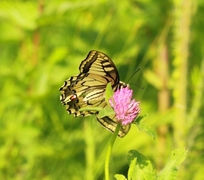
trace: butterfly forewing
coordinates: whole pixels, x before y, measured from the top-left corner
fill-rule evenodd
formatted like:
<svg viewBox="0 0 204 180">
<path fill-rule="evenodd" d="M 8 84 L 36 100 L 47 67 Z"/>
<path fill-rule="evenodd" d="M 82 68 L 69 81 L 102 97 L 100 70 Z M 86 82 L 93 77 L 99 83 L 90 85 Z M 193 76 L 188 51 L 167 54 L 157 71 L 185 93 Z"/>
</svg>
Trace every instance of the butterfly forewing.
<svg viewBox="0 0 204 180">
<path fill-rule="evenodd" d="M 81 73 L 97 74 L 100 76 L 102 76 L 108 79 L 109 82 L 111 82 L 113 88 L 115 88 L 117 84 L 118 86 L 119 80 L 119 75 L 116 67 L 110 58 L 106 55 L 104 53 L 93 50 L 94 51 L 90 51 L 85 60 L 82 61 L 80 65 L 79 69 Z"/>
<path fill-rule="evenodd" d="M 90 51 L 85 60 L 82 61 L 79 67 L 80 74 L 77 76 L 73 76 L 66 80 L 64 84 L 60 89 L 61 94 L 60 99 L 62 104 L 66 106 L 66 109 L 69 114 L 74 114 L 74 116 L 88 116 L 95 113 L 96 117 L 99 111 L 88 110 L 84 111 L 78 111 L 82 108 L 90 109 L 94 107 L 101 107 L 103 108 L 107 106 L 105 99 L 105 90 L 108 83 L 110 82 L 114 91 L 121 88 L 128 86 L 124 83 L 119 81 L 119 75 L 117 70 L 113 62 L 108 56 L 101 52 L 93 50 L 94 51 Z M 114 132 L 117 125 L 117 121 L 114 116 L 107 116 L 105 117 L 96 119 L 107 129 L 112 132 Z M 126 126 L 122 126 L 118 134 L 118 136 L 122 137 L 126 135 L 130 128 L 130 124 Z"/>
</svg>

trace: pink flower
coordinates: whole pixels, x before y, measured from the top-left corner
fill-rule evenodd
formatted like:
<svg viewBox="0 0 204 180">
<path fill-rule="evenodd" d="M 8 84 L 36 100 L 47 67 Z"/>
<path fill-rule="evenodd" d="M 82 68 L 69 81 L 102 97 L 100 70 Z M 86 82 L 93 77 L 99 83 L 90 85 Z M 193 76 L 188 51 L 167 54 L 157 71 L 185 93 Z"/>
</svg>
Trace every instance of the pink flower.
<svg viewBox="0 0 204 180">
<path fill-rule="evenodd" d="M 135 99 L 132 99 L 132 94 L 133 90 L 132 90 L 127 87 L 126 88 L 118 89 L 114 94 L 112 98 L 110 98 L 109 102 L 111 106 L 114 110 L 116 115 L 116 117 L 118 121 L 121 125 L 126 125 L 132 123 L 134 120 L 138 115 L 140 113 L 139 102 L 136 102 Z"/>
</svg>

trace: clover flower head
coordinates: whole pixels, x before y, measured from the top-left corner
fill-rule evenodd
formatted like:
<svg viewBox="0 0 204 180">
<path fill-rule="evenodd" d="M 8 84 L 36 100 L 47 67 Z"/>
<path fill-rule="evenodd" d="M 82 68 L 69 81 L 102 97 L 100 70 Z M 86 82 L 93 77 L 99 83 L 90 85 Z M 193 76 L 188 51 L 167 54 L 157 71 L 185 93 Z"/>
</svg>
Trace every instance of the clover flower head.
<svg viewBox="0 0 204 180">
<path fill-rule="evenodd" d="M 129 87 L 124 87 L 126 88 L 119 89 L 113 93 L 115 94 L 110 98 L 109 102 L 111 106 L 114 110 L 116 115 L 116 118 L 121 125 L 126 125 L 132 123 L 136 117 L 137 117 L 140 112 L 139 102 L 135 102 L 137 101 L 134 99 L 132 99 L 132 96 L 133 90 L 129 89 Z"/>
</svg>

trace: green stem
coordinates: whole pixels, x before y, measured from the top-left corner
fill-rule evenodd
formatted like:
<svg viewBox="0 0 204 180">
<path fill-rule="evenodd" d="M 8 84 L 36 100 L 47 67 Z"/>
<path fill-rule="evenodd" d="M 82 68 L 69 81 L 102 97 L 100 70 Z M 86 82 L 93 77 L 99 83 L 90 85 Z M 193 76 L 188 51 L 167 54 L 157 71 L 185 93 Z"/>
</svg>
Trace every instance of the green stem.
<svg viewBox="0 0 204 180">
<path fill-rule="evenodd" d="M 109 171 L 109 167 L 110 157 L 112 150 L 113 145 L 116 139 L 118 133 L 121 127 L 122 126 L 118 123 L 115 131 L 110 141 L 110 143 L 108 147 L 108 150 L 106 155 L 105 164 L 105 180 L 110 180 Z"/>
</svg>

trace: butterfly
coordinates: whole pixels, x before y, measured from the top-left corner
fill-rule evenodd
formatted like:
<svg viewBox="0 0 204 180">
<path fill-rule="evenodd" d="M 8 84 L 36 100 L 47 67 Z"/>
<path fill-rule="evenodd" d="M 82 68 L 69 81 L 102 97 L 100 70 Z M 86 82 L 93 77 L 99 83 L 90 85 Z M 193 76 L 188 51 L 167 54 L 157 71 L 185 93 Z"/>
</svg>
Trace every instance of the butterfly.
<svg viewBox="0 0 204 180">
<path fill-rule="evenodd" d="M 61 92 L 60 99 L 61 103 L 66 107 L 68 114 L 72 114 L 76 117 L 79 116 L 84 116 L 95 115 L 99 123 L 109 131 L 114 132 L 117 125 L 117 121 L 114 115 L 101 118 L 98 117 L 98 111 L 90 110 L 82 111 L 78 111 L 82 108 L 86 108 L 88 109 L 94 107 L 100 107 L 105 108 L 107 105 L 105 98 L 105 92 L 107 84 L 111 83 L 113 91 L 129 86 L 121 81 L 120 82 L 119 74 L 115 65 L 111 59 L 105 54 L 95 50 L 91 50 L 88 54 L 86 58 L 82 61 L 79 67 L 79 73 L 77 76 L 73 76 L 66 80 L 63 85 L 59 90 Z M 122 126 L 118 133 L 118 137 L 124 137 L 128 132 L 130 128 L 130 124 L 125 126 Z"/>
</svg>

